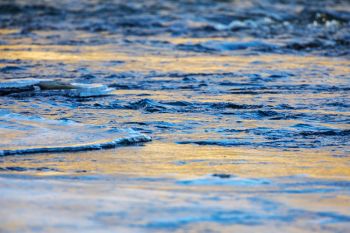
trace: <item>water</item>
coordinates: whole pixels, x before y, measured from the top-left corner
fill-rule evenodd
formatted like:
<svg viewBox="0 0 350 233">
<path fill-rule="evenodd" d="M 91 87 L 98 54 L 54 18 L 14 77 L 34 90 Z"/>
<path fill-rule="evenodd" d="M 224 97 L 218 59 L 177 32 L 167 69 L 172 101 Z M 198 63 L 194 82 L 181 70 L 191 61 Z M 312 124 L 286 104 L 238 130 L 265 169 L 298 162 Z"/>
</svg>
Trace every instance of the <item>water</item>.
<svg viewBox="0 0 350 233">
<path fill-rule="evenodd" d="M 4 156 L 0 156 L 0 215 L 2 219 L 0 231 L 9 232 L 108 232 L 113 231 L 124 232 L 266 232 L 344 232 L 349 231 L 350 215 L 349 165 L 350 137 L 350 74 L 349 52 L 350 4 L 346 1 L 299 1 L 291 3 L 279 1 L 152 1 L 143 2 L 131 1 L 63 1 L 52 3 L 44 1 L 1 1 L 0 6 L 0 74 L 2 83 L 30 83 L 29 87 L 4 89 L 0 84 L 0 150 Z M 103 88 L 86 95 L 71 94 L 71 85 L 87 88 Z M 37 80 L 52 82 L 58 79 L 60 85 L 50 88 L 37 84 Z"/>
</svg>

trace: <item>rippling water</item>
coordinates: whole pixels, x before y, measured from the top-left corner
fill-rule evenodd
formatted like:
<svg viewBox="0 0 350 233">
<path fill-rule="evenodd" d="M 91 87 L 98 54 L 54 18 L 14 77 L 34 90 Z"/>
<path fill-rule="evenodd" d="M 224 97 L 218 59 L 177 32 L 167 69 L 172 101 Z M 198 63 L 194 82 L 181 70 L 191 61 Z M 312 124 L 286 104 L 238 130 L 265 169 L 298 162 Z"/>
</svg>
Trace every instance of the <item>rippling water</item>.
<svg viewBox="0 0 350 233">
<path fill-rule="evenodd" d="M 125 232 L 282 232 L 345 232 L 350 230 L 350 172 L 349 168 L 350 140 L 350 4 L 345 1 L 165 1 L 152 0 L 147 2 L 97 1 L 0 1 L 0 188 L 1 218 L 0 231 L 9 232 Z M 67 94 L 67 90 L 54 90 L 34 85 L 18 88 L 19 83 L 57 80 L 68 86 L 72 83 L 102 85 L 112 92 L 100 96 L 96 94 L 82 98 Z"/>
</svg>

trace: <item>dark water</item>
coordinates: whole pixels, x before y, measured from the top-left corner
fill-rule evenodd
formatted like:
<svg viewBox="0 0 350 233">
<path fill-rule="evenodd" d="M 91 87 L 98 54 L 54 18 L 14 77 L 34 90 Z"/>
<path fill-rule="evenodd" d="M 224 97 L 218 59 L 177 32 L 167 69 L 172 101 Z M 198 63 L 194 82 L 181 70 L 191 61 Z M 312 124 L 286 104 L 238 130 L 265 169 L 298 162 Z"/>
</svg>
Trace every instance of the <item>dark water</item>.
<svg viewBox="0 0 350 233">
<path fill-rule="evenodd" d="M 2 1 L 0 5 L 0 184 L 1 219 L 0 231 L 9 232 L 108 232 L 113 231 L 124 232 L 266 232 L 345 232 L 349 230 L 350 216 L 349 168 L 350 142 L 350 3 L 346 1 L 144 1 Z M 52 79 L 61 81 L 52 89 Z"/>
</svg>

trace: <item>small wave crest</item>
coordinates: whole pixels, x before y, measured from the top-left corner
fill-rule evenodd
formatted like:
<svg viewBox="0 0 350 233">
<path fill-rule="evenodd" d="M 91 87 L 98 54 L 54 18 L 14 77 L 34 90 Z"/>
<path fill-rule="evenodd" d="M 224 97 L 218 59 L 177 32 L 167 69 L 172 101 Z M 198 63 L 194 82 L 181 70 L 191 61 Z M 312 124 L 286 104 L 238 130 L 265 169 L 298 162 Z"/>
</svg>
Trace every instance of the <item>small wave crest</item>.
<svg viewBox="0 0 350 233">
<path fill-rule="evenodd" d="M 50 120 L 39 117 L 29 117 L 5 111 L 0 111 L 0 137 L 3 139 L 0 143 L 0 156 L 34 153 L 57 152 L 67 152 L 91 150 L 113 148 L 118 146 L 134 144 L 151 141 L 151 137 L 130 129 L 109 129 L 102 126 L 80 124 L 71 121 L 57 120 Z"/>
</svg>

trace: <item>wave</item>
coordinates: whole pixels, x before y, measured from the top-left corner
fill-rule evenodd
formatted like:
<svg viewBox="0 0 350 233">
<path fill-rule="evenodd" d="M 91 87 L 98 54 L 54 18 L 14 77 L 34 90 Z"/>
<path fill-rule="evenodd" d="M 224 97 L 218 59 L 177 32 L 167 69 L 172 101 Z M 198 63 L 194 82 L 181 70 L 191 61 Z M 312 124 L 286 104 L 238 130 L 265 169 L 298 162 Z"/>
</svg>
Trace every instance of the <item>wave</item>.
<svg viewBox="0 0 350 233">
<path fill-rule="evenodd" d="M 5 156 L 9 155 L 35 153 L 58 152 L 68 152 L 92 150 L 104 149 L 152 141 L 151 137 L 140 133 L 131 129 L 110 129 L 103 126 L 81 124 L 75 122 L 64 120 L 50 120 L 35 116 L 29 117 L 9 112 L 5 110 L 0 110 L 0 136 L 2 139 L 0 143 L 0 156 Z"/>
</svg>

